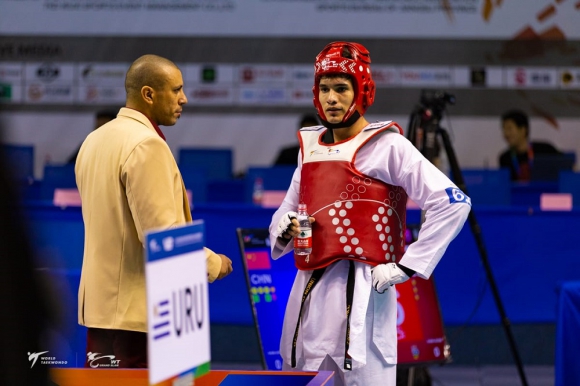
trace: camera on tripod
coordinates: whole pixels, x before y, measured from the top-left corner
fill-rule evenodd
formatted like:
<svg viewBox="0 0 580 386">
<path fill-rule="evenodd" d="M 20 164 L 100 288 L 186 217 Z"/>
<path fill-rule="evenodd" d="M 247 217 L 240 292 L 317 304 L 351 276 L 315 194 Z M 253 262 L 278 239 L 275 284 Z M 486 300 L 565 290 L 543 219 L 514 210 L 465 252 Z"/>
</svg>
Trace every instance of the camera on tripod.
<svg viewBox="0 0 580 386">
<path fill-rule="evenodd" d="M 440 121 L 441 116 L 447 105 L 455 105 L 455 96 L 451 94 L 444 91 L 436 90 L 422 90 L 420 101 L 423 110 L 433 112 L 430 114 L 437 116 Z"/>
<path fill-rule="evenodd" d="M 420 98 L 420 102 L 414 109 L 411 114 L 407 133 L 407 137 L 424 156 L 433 163 L 439 157 L 440 147 L 437 137 L 438 131 L 440 128 L 439 124 L 447 105 L 451 105 L 455 104 L 455 96 L 444 91 L 436 90 L 422 90 Z"/>
</svg>

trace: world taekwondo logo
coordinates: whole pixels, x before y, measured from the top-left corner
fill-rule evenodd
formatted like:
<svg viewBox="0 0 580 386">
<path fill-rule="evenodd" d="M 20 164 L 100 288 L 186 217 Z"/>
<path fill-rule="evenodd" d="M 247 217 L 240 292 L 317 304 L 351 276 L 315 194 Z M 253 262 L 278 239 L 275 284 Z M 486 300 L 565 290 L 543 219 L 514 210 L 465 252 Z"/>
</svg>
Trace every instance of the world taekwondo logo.
<svg viewBox="0 0 580 386">
<path fill-rule="evenodd" d="M 49 352 L 47 351 L 43 351 L 45 352 L 32 353 L 28 352 L 28 360 L 31 361 L 32 361 L 31 368 L 35 365 L 40 355 L 47 353 Z"/>
<path fill-rule="evenodd" d="M 192 333 L 197 329 L 201 329 L 207 316 L 205 313 L 204 283 L 199 283 L 172 292 L 171 297 L 162 299 L 154 304 L 152 329 L 153 331 L 153 340 L 163 339 L 174 335 L 178 337 L 185 334 Z"/>
<path fill-rule="evenodd" d="M 48 356 L 42 356 L 50 351 L 44 351 L 42 352 L 27 352 L 29 362 L 31 362 L 31 368 L 40 360 L 40 365 L 66 365 L 69 361 L 56 360 L 56 357 Z"/>
</svg>

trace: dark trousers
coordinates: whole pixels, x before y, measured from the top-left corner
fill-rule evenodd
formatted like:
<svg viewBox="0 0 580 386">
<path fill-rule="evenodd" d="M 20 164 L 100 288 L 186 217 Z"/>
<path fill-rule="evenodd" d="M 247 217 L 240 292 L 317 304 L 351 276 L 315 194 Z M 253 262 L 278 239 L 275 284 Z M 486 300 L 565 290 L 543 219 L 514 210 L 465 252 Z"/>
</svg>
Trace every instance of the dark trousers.
<svg viewBox="0 0 580 386">
<path fill-rule="evenodd" d="M 87 356 L 85 362 L 85 367 L 100 368 L 147 368 L 147 334 L 142 332 L 93 328 L 88 328 L 87 337 Z"/>
</svg>

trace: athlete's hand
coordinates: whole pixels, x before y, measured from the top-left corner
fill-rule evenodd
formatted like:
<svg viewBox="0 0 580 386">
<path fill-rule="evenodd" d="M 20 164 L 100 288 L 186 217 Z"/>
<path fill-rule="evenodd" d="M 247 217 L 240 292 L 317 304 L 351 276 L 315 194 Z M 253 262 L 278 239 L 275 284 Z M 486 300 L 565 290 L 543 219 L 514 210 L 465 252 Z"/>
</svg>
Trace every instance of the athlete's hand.
<svg viewBox="0 0 580 386">
<path fill-rule="evenodd" d="M 275 236 L 278 238 L 290 239 L 291 238 L 298 235 L 299 229 L 299 224 L 297 219 L 297 212 L 289 211 L 284 214 L 280 219 L 277 225 Z"/>
<path fill-rule="evenodd" d="M 372 279 L 373 287 L 378 293 L 383 293 L 389 289 L 393 285 L 402 283 L 408 280 L 409 276 L 402 270 L 398 267 L 396 263 L 388 263 L 386 264 L 380 264 L 376 266 L 371 269 L 372 275 Z"/>
<path fill-rule="evenodd" d="M 225 277 L 230 274 L 233 270 L 232 263 L 231 259 L 222 254 L 218 254 L 218 255 L 221 259 L 221 266 L 220 271 L 217 277 L 217 279 L 221 279 Z"/>
</svg>

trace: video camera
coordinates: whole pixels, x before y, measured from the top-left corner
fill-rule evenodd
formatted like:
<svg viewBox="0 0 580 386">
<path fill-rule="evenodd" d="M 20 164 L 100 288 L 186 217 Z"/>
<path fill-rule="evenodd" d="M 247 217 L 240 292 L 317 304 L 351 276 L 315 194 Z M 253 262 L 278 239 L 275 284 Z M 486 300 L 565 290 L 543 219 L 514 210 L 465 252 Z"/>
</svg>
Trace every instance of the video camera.
<svg viewBox="0 0 580 386">
<path fill-rule="evenodd" d="M 407 133 L 407 137 L 424 156 L 432 162 L 439 156 L 440 148 L 437 138 L 437 132 L 439 128 L 439 124 L 447 105 L 451 105 L 455 104 L 455 96 L 444 91 L 436 90 L 422 90 L 420 98 L 420 102 L 414 109 L 411 114 Z"/>
<path fill-rule="evenodd" d="M 423 109 L 429 109 L 441 115 L 445 108 L 447 104 L 454 105 L 455 103 L 455 95 L 442 91 L 426 90 L 422 90 L 420 101 Z"/>
</svg>

